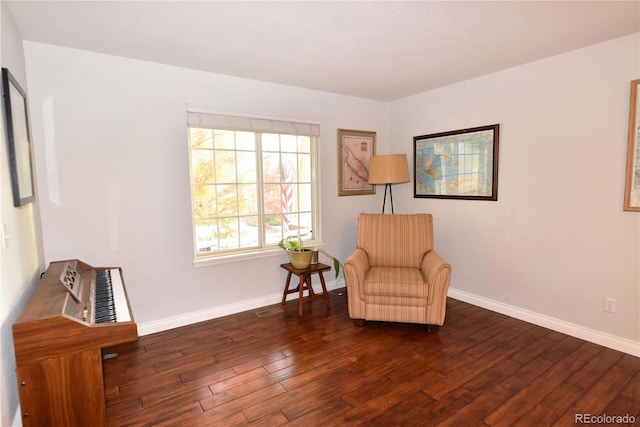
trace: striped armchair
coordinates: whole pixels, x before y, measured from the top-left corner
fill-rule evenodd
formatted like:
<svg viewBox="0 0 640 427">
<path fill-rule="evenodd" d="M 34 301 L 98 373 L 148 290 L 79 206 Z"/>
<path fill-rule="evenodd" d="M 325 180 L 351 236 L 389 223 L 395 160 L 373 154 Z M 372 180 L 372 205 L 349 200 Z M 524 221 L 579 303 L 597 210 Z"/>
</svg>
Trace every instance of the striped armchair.
<svg viewBox="0 0 640 427">
<path fill-rule="evenodd" d="M 344 271 L 348 295 L 349 316 L 361 326 L 365 320 L 401 322 L 427 324 L 430 331 L 436 330 L 444 323 L 446 307 L 447 292 L 451 275 L 451 266 L 434 251 L 432 214 L 411 214 L 407 215 L 371 214 L 361 213 L 358 219 L 357 248 L 347 259 L 344 264 Z"/>
</svg>

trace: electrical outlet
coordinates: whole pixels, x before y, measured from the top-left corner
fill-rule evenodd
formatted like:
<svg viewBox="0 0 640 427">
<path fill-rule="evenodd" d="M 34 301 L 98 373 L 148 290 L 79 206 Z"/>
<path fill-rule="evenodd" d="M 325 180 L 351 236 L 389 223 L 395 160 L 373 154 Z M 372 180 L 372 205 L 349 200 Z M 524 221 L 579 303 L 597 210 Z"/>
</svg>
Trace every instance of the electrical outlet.
<svg viewBox="0 0 640 427">
<path fill-rule="evenodd" d="M 604 310 L 607 312 L 614 313 L 616 312 L 616 298 L 606 297 L 605 300 Z"/>
</svg>

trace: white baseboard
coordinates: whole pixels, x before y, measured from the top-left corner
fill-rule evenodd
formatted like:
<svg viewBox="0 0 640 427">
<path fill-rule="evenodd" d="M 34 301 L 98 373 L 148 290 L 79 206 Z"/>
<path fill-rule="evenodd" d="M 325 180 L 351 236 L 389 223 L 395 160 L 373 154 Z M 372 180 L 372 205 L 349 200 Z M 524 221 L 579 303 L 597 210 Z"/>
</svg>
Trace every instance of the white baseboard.
<svg viewBox="0 0 640 427">
<path fill-rule="evenodd" d="M 606 333 L 531 311 L 480 296 L 456 289 L 449 288 L 448 296 L 452 298 L 484 308 L 521 320 L 559 332 L 600 345 L 635 356 L 640 358 L 640 342 L 638 342 Z"/>
<path fill-rule="evenodd" d="M 138 324 L 138 334 L 142 336 L 175 328 L 213 319 L 278 303 L 282 301 L 282 293 L 278 293 L 261 297 L 221 306 L 213 307 L 203 310 L 182 315 L 165 318 L 155 321 L 146 322 Z M 343 279 L 331 281 L 326 281 L 326 286 L 329 291 L 346 286 Z M 321 284 L 314 284 L 313 287 L 315 292 L 322 293 Z M 288 300 L 298 299 L 292 293 L 288 298 Z"/>
</svg>

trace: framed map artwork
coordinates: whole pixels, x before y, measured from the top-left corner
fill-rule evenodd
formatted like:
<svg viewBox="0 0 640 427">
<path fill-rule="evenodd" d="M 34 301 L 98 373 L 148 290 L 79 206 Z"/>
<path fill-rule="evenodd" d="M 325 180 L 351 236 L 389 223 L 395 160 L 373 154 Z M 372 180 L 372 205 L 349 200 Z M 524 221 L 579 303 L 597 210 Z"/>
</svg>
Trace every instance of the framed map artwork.
<svg viewBox="0 0 640 427">
<path fill-rule="evenodd" d="M 413 137 L 414 139 L 414 198 L 442 198 L 497 201 L 498 167 L 499 124 L 486 126 Z"/>
<path fill-rule="evenodd" d="M 638 96 L 640 85 L 640 79 L 631 81 L 630 111 L 629 120 L 628 142 L 624 202 L 624 211 L 640 211 L 640 96 Z"/>
<path fill-rule="evenodd" d="M 344 129 L 338 129 L 338 195 L 342 196 L 375 194 L 375 185 L 368 184 L 370 158 L 375 155 L 376 136 L 376 132 Z"/>
</svg>

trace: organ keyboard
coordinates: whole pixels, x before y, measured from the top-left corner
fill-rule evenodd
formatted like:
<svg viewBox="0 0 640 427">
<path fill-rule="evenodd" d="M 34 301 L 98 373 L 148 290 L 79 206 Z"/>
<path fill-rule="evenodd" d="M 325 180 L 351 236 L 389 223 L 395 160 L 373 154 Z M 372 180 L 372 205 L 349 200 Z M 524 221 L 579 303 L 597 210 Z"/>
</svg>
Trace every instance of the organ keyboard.
<svg viewBox="0 0 640 427">
<path fill-rule="evenodd" d="M 106 414 L 102 366 L 102 348 L 138 339 L 137 328 L 131 312 L 120 268 L 96 268 L 78 260 L 52 262 L 42 277 L 25 307 L 13 327 L 13 334 L 23 426 L 106 426 Z"/>
<path fill-rule="evenodd" d="M 96 323 L 115 322 L 123 322 L 131 320 L 123 284 L 119 268 L 102 270 L 96 272 L 96 283 L 94 295 L 95 299 L 93 304 Z"/>
</svg>

